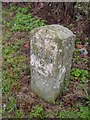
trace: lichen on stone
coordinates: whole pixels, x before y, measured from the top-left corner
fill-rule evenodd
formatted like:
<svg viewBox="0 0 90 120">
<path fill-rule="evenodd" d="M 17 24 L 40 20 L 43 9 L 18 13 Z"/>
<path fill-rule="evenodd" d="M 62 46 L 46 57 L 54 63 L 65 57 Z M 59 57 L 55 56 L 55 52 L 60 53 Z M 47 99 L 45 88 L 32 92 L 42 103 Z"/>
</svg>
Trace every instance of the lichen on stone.
<svg viewBox="0 0 90 120">
<path fill-rule="evenodd" d="M 46 101 L 53 103 L 62 91 L 62 87 L 64 83 L 64 79 L 68 79 L 69 73 L 71 66 L 71 62 L 73 53 L 75 36 L 68 28 L 58 25 L 49 25 L 38 28 L 37 28 L 32 31 L 31 32 L 31 53 L 31 74 L 31 85 L 32 91 L 33 91 L 39 96 Z"/>
</svg>

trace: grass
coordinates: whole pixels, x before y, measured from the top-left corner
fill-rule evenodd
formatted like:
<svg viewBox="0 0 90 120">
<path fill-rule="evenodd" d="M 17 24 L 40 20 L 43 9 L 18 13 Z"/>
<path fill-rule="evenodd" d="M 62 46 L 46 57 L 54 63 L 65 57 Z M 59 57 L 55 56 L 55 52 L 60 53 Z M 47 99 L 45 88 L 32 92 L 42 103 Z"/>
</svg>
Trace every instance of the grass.
<svg viewBox="0 0 90 120">
<path fill-rule="evenodd" d="M 44 109 L 40 106 L 36 105 L 30 113 L 30 118 L 33 119 L 31 118 L 43 119 L 44 117 Z"/>
<path fill-rule="evenodd" d="M 70 109 L 62 111 L 63 112 L 58 112 L 57 114 L 57 118 L 73 118 L 71 119 L 75 118 L 79 118 L 78 119 L 82 118 L 86 120 L 89 120 L 90 118 L 90 109 L 88 107 L 80 106 L 78 111 L 76 110 L 74 110 L 74 111 Z"/>
<path fill-rule="evenodd" d="M 3 74 L 6 78 L 5 79 L 5 84 L 3 85 L 5 85 L 3 89 L 3 92 L 9 92 L 11 87 L 11 84 L 10 84 L 13 80 L 13 82 L 18 81 L 20 72 L 23 71 L 24 71 L 26 65 L 25 63 L 28 59 L 26 55 L 23 55 L 19 52 L 23 50 L 22 46 L 26 43 L 25 39 L 19 39 L 15 38 L 15 39 L 10 41 L 9 39 L 7 42 L 7 38 L 9 38 L 10 39 L 13 35 L 10 33 L 13 32 L 28 31 L 32 30 L 32 29 L 40 26 L 45 25 L 43 20 L 41 20 L 33 18 L 31 14 L 29 12 L 27 15 L 27 13 L 29 9 L 24 7 L 25 8 L 21 7 L 18 7 L 18 8 L 15 6 L 13 6 L 8 9 L 9 10 L 4 10 L 3 13 L 3 25 L 6 27 L 10 27 L 11 29 L 12 30 L 4 33 L 7 34 L 2 37 L 4 37 L 3 42 L 4 43 L 3 50 L 2 54 L 3 54 L 4 61 Z M 5 15 L 9 15 L 12 10 L 16 13 L 13 20 L 9 18 L 7 22 L 5 19 Z M 7 79 L 8 82 L 6 82 L 6 79 Z M 9 43 L 6 45 L 4 44 Z M 11 69 L 13 70 L 10 70 Z"/>
<path fill-rule="evenodd" d="M 12 6 L 8 9 L 3 9 L 3 18 L 2 22 L 5 28 L 3 32 L 3 46 L 2 53 L 4 61 L 3 64 L 3 87 L 2 91 L 5 97 L 6 97 L 6 101 L 4 105 L 5 106 L 6 106 L 3 110 L 3 117 L 8 117 L 8 118 L 12 117 L 12 116 L 16 118 L 20 118 L 24 117 L 24 112 L 20 109 L 17 108 L 17 102 L 13 93 L 18 93 L 16 92 L 20 91 L 22 82 L 20 82 L 20 77 L 22 77 L 23 73 L 26 74 L 27 74 L 27 82 L 30 78 L 30 73 L 29 58 L 29 54 L 25 53 L 26 52 L 30 53 L 30 49 L 26 48 L 25 49 L 25 45 L 28 45 L 29 47 L 30 42 L 28 38 L 29 37 L 29 34 L 27 34 L 27 30 L 29 32 L 34 28 L 45 25 L 44 20 L 40 20 L 32 17 L 32 16 L 29 12 L 28 14 L 29 8 L 25 7 L 24 8 L 22 7 Z M 22 32 L 20 31 L 26 31 L 24 32 L 25 36 L 28 36 L 27 38 L 25 37 L 23 39 L 23 36 L 19 34 L 20 36 L 22 36 L 18 38 L 16 34 L 18 34 L 18 32 Z M 14 10 L 14 12 L 11 11 Z M 14 15 L 14 20 L 13 18 Z"/>
<path fill-rule="evenodd" d="M 3 70 L 2 68 L 3 76 L 3 83 L 2 81 L 3 87 L 2 91 L 3 93 L 3 110 L 2 112 L 3 118 L 26 118 L 24 117 L 43 119 L 44 117 L 48 118 L 54 116 L 52 117 L 59 118 L 77 118 L 77 117 L 89 119 L 90 117 L 89 110 L 88 106 L 78 106 L 76 107 L 75 105 L 73 106 L 79 109 L 78 110 L 74 110 L 71 108 L 67 110 L 66 109 L 63 101 L 59 99 L 59 103 L 61 102 L 61 106 L 60 104 L 56 105 L 57 106 L 49 105 L 46 103 L 40 102 L 40 98 L 38 103 L 37 99 L 37 97 L 31 93 L 32 94 L 26 94 L 25 92 L 26 97 L 21 98 L 21 102 L 17 95 L 22 92 L 22 88 L 27 87 L 29 87 L 27 83 L 30 81 L 30 65 L 29 67 L 30 58 L 29 60 L 30 54 L 30 47 L 29 34 L 32 29 L 35 28 L 45 25 L 46 21 L 34 18 L 30 12 L 31 8 L 31 6 L 28 2 L 28 7 L 21 7 L 14 5 L 13 6 L 11 2 L 8 8 L 3 8 L 3 20 L 2 18 L 3 26 L 3 47 L 2 51 L 3 57 Z M 74 53 L 73 63 L 73 67 L 71 71 L 71 81 L 75 81 L 73 82 L 79 81 L 81 85 L 86 84 L 87 84 L 88 78 L 88 71 L 84 69 L 81 69 L 77 67 L 78 61 L 81 62 L 87 61 L 87 59 L 85 58 L 80 58 L 78 49 Z M 78 38 L 77 44 L 81 41 Z M 24 96 L 24 92 L 23 94 L 19 94 L 21 95 L 20 97 Z M 63 108 L 65 110 L 59 110 L 59 108 Z M 31 98 L 27 100 L 27 96 Z M 49 108 L 45 106 L 50 106 Z"/>
</svg>

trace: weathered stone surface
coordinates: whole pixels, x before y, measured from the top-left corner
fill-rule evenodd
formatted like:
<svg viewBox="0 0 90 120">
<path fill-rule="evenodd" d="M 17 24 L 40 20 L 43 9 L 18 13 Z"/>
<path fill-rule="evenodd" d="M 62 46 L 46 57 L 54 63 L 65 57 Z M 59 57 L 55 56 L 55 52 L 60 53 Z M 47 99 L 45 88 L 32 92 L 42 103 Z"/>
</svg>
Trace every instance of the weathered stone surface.
<svg viewBox="0 0 90 120">
<path fill-rule="evenodd" d="M 63 86 L 64 82 L 65 79 L 69 79 L 69 72 L 71 67 L 72 59 L 73 52 L 74 46 L 75 35 L 67 28 L 59 25 L 48 25 L 38 28 L 37 28 L 31 31 L 30 37 L 31 45 L 31 67 L 30 65 L 31 71 L 31 85 L 32 91 L 38 95 L 41 98 L 48 102 L 53 103 L 54 103 L 56 99 L 62 91 Z"/>
</svg>

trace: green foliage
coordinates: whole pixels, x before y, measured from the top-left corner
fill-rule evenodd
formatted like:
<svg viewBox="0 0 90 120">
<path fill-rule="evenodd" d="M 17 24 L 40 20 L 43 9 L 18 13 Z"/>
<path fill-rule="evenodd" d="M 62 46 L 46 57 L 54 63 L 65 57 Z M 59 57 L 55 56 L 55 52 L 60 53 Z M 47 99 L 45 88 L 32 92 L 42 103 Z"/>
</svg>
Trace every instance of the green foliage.
<svg viewBox="0 0 90 120">
<path fill-rule="evenodd" d="M 86 16 L 85 15 L 87 16 L 89 12 L 90 8 L 90 5 L 86 2 L 77 2 L 75 7 L 77 12 L 79 13 L 79 16 L 77 13 L 77 17 L 76 15 L 77 19 L 80 19 L 80 14 Z"/>
<path fill-rule="evenodd" d="M 9 94 L 11 86 L 10 81 L 6 81 L 8 82 L 3 82 L 3 85 L 2 92 L 7 94 L 8 92 Z"/>
<path fill-rule="evenodd" d="M 6 20 L 5 18 L 2 18 L 2 24 L 6 26 L 7 27 L 11 27 L 13 22 L 13 21 Z"/>
<path fill-rule="evenodd" d="M 44 111 L 42 107 L 37 105 L 36 105 L 32 111 L 30 113 L 30 118 L 36 118 L 43 119 L 44 115 Z"/>
<path fill-rule="evenodd" d="M 5 25 L 7 27 L 11 27 L 12 32 L 25 31 L 29 31 L 33 29 L 34 28 L 41 27 L 39 26 L 44 26 L 46 21 L 44 20 L 37 19 L 33 17 L 32 16 L 29 12 L 31 8 L 31 5 L 28 5 L 28 7 L 18 7 L 14 6 L 10 7 L 11 8 L 6 11 L 5 9 L 3 12 L 3 16 L 2 21 L 3 25 Z M 8 19 L 4 16 L 8 16 L 6 15 L 10 16 L 11 19 Z M 14 11 L 14 15 L 13 12 L 12 11 Z"/>
<path fill-rule="evenodd" d="M 13 32 L 20 31 L 28 31 L 29 29 L 29 31 L 33 29 L 34 28 L 36 28 L 40 26 L 44 26 L 45 25 L 44 21 L 45 22 L 44 20 L 40 20 L 32 17 L 32 15 L 30 14 L 17 13 L 14 18 L 13 23 L 12 30 Z"/>
<path fill-rule="evenodd" d="M 6 109 L 6 110 L 8 114 L 12 112 L 13 110 L 13 113 L 16 106 L 16 100 L 12 97 L 11 96 L 7 102 Z"/>
<path fill-rule="evenodd" d="M 77 118 L 76 114 L 77 113 L 70 110 L 65 110 L 67 111 L 58 112 L 57 114 L 57 118 Z"/>
<path fill-rule="evenodd" d="M 57 114 L 57 118 L 83 118 L 87 120 L 90 120 L 90 109 L 88 107 L 80 106 L 79 109 L 79 111 L 72 111 L 71 109 L 62 111 L 63 112 L 58 112 Z"/>
<path fill-rule="evenodd" d="M 46 119 L 51 117 L 52 116 L 56 115 L 55 114 L 52 110 L 48 110 L 48 111 L 45 115 L 45 117 Z"/>
<path fill-rule="evenodd" d="M 76 45 L 81 44 L 81 42 L 80 38 L 76 38 L 75 43 Z"/>
<path fill-rule="evenodd" d="M 18 13 L 28 13 L 29 9 L 29 7 L 18 7 L 16 11 Z"/>
<path fill-rule="evenodd" d="M 19 44 L 18 43 L 20 42 L 16 43 L 16 45 L 14 45 L 11 43 L 10 45 L 6 46 L 3 47 L 3 52 L 2 50 L 3 56 L 3 60 L 4 58 L 3 65 L 2 73 L 3 75 L 3 92 L 5 93 L 9 93 L 11 88 L 11 84 L 13 83 L 14 85 L 16 80 L 17 81 L 19 77 L 19 74 L 21 70 L 22 69 L 20 68 L 25 69 L 21 67 L 23 67 L 25 66 L 19 67 L 21 63 L 22 65 L 23 63 L 26 59 L 26 57 L 24 56 L 18 55 L 20 56 L 15 56 L 15 52 L 16 54 L 19 47 Z M 9 67 L 10 66 L 12 67 Z"/>
<path fill-rule="evenodd" d="M 4 42 L 4 43 L 8 42 L 8 45 L 3 46 L 3 48 L 2 52 L 4 60 L 3 65 L 4 63 L 3 72 L 3 77 L 4 75 L 3 82 L 3 93 L 9 93 L 13 82 L 13 84 L 15 84 L 14 82 L 18 80 L 20 72 L 25 70 L 26 67 L 28 70 L 27 64 L 26 66 L 25 62 L 28 58 L 27 57 L 23 55 L 23 56 L 19 54 L 20 49 L 23 44 L 23 40 L 19 40 L 19 39 L 12 42 L 11 40 L 11 42 L 7 41 L 7 38 L 9 38 L 13 35 L 8 31 L 8 32 L 6 35 L 5 33 L 6 37 L 5 39 L 5 35 L 3 40 Z M 6 11 L 6 9 L 3 13 L 4 16 L 2 22 L 3 20 L 3 24 L 8 27 L 11 27 L 11 30 L 14 32 L 28 30 L 32 30 L 33 28 L 45 25 L 44 22 L 44 20 L 41 20 L 33 18 L 31 14 L 28 13 L 28 12 L 30 8 L 30 5 L 27 9 L 27 7 L 22 8 L 24 7 L 17 7 L 14 6 L 10 7 L 10 9 Z M 15 19 L 10 20 L 6 20 L 5 15 L 7 16 L 8 14 L 10 17 L 9 13 L 13 12 L 12 11 L 13 9 L 15 13 L 14 18 Z M 11 13 L 11 18 L 12 18 L 13 13 L 12 15 Z M 10 66 L 12 67 L 9 67 Z"/>
<path fill-rule="evenodd" d="M 75 79 L 78 79 L 79 78 L 81 83 L 84 83 L 88 81 L 88 71 L 86 70 L 82 70 L 78 68 L 72 68 L 71 73 L 71 77 Z"/>
<path fill-rule="evenodd" d="M 44 20 L 41 20 L 33 18 L 31 14 L 26 14 L 28 15 L 20 13 L 19 13 L 18 12 L 14 18 L 12 30 L 14 32 L 18 31 L 22 31 L 27 30 L 25 31 L 30 30 L 34 29 L 32 28 L 37 28 L 37 27 L 45 25 L 44 22 Z"/>
<path fill-rule="evenodd" d="M 71 71 L 71 75 L 75 77 L 76 80 L 79 76 L 80 78 L 81 72 L 81 70 L 77 68 L 73 68 Z"/>
<path fill-rule="evenodd" d="M 86 120 L 90 120 L 90 108 L 88 107 L 80 106 L 80 110 L 81 111 L 77 112 L 77 116 L 82 117 L 80 118 L 85 118 Z"/>
<path fill-rule="evenodd" d="M 4 104 L 3 103 L 2 112 L 1 112 L 3 116 L 4 114 L 4 117 L 11 118 L 13 116 L 16 118 L 22 118 L 26 115 L 25 114 L 22 110 L 17 110 L 16 103 L 16 101 L 14 97 L 9 97 L 7 101 L 7 104 L 6 105 Z"/>
<path fill-rule="evenodd" d="M 15 113 L 15 118 L 24 118 L 25 114 L 24 112 L 20 110 L 16 110 Z"/>
</svg>

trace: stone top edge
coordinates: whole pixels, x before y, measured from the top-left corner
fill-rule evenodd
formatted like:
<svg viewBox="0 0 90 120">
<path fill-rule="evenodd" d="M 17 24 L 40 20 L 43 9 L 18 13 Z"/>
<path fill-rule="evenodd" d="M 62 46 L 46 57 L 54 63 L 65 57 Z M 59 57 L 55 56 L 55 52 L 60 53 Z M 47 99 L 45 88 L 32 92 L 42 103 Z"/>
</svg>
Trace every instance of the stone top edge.
<svg viewBox="0 0 90 120">
<path fill-rule="evenodd" d="M 54 24 L 50 25 L 47 25 L 36 28 L 35 27 L 32 31 L 31 29 L 31 33 L 34 33 L 39 31 L 40 30 L 44 30 L 46 27 L 47 30 L 51 30 L 53 32 L 57 32 L 57 35 L 62 39 L 64 39 L 72 37 L 76 37 L 76 35 L 68 28 L 58 24 Z"/>
</svg>

